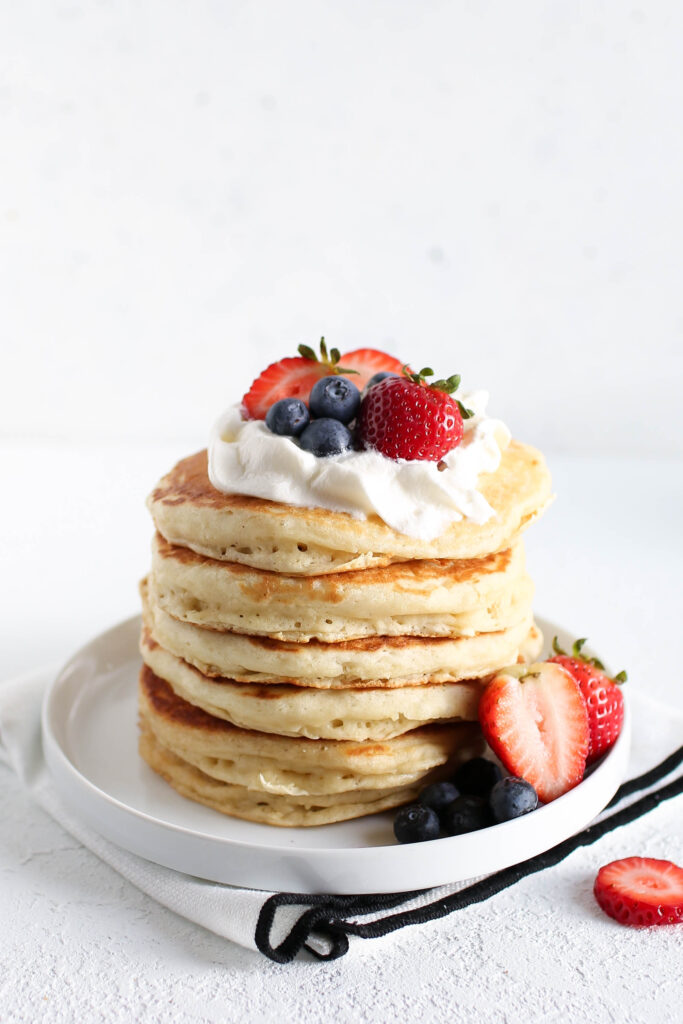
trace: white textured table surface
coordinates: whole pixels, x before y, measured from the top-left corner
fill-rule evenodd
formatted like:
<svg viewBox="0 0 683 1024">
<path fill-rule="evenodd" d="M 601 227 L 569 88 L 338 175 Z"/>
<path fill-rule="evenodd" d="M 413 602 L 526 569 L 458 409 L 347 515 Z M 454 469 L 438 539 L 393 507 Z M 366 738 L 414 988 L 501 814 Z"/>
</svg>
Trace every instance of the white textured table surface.
<svg viewBox="0 0 683 1024">
<path fill-rule="evenodd" d="M 680 931 L 663 929 L 646 933 L 617 928 L 596 909 L 591 892 L 595 870 L 610 859 L 634 853 L 680 857 L 683 829 L 673 836 L 662 829 L 662 810 L 604 839 L 578 860 L 572 857 L 547 874 L 547 908 L 539 918 L 525 913 L 525 881 L 496 897 L 498 928 L 481 928 L 476 909 L 366 945 L 331 965 L 303 962 L 281 967 L 223 941 L 154 904 L 81 847 L 28 801 L 12 775 L 0 768 L 0 1021 L 126 1021 L 341 1020 L 345 1021 L 428 1020 L 507 1022 L 554 1021 L 680 1021 Z M 2 509 L 2 675 L 6 676 L 66 657 L 76 645 L 136 609 L 136 579 L 146 570 L 150 526 L 141 499 L 162 470 L 185 449 L 181 446 L 79 448 L 7 443 L 0 448 L 0 474 L 6 496 Z M 537 584 L 537 610 L 582 635 L 587 633 L 612 664 L 629 668 L 633 685 L 681 706 L 680 686 L 674 669 L 680 658 L 683 466 L 676 462 L 551 458 L 559 500 L 528 536 L 529 562 Z M 571 919 L 574 942 L 560 949 L 548 942 L 557 914 Z"/>
</svg>

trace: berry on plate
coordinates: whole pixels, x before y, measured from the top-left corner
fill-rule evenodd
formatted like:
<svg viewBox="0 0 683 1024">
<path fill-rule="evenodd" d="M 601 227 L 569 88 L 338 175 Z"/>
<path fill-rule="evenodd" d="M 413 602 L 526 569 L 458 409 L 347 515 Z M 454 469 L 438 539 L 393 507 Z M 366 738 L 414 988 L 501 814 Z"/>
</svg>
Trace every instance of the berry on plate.
<svg viewBox="0 0 683 1024">
<path fill-rule="evenodd" d="M 551 801 L 567 792 L 581 781 L 584 774 L 589 743 L 588 718 L 584 700 L 572 676 L 560 665 L 546 662 L 527 666 L 511 666 L 498 673 L 485 688 L 479 703 L 479 721 L 488 744 L 510 774 L 527 780 L 535 789 L 540 799 L 545 802 Z"/>
<path fill-rule="evenodd" d="M 297 398 L 283 398 L 276 402 L 269 408 L 265 418 L 266 426 L 275 434 L 286 436 L 298 436 L 306 427 L 310 420 L 309 412 L 304 402 Z"/>
<path fill-rule="evenodd" d="M 460 835 L 481 829 L 494 824 L 490 808 L 487 801 L 481 797 L 471 796 L 460 796 L 442 811 L 440 817 L 444 830 L 450 835 Z"/>
<path fill-rule="evenodd" d="M 578 685 L 586 703 L 590 733 L 590 740 L 587 764 L 591 764 L 614 744 L 621 731 L 624 717 L 624 699 L 618 684 L 626 681 L 627 677 L 626 672 L 621 672 L 612 679 L 608 677 L 601 662 L 596 658 L 588 658 L 581 653 L 585 639 L 578 640 L 573 644 L 572 655 L 567 655 L 559 646 L 556 636 L 552 642 L 555 655 L 549 661 L 562 665 L 572 676 Z"/>
<path fill-rule="evenodd" d="M 317 381 L 311 390 L 309 404 L 311 415 L 315 417 L 326 417 L 335 419 L 347 425 L 354 419 L 360 406 L 361 397 L 358 389 L 355 384 L 343 376 L 336 375 L 324 377 Z"/>
<path fill-rule="evenodd" d="M 461 379 L 457 375 L 428 385 L 425 378 L 433 375 L 433 371 L 426 367 L 418 374 L 413 374 L 404 369 L 404 375 L 387 377 L 369 389 L 362 400 L 359 417 L 360 438 L 364 448 L 377 450 L 388 458 L 409 460 L 438 461 L 460 444 L 463 434 L 463 416 L 467 417 L 472 414 L 456 399 L 451 396 L 458 388 Z"/>
<path fill-rule="evenodd" d="M 506 777 L 497 782 L 492 789 L 489 798 L 489 804 L 496 822 L 502 822 L 510 820 L 535 810 L 538 804 L 538 796 L 533 786 L 524 779 L 513 777 Z"/>
<path fill-rule="evenodd" d="M 458 790 L 453 783 L 446 781 L 432 783 L 425 787 L 421 792 L 419 796 L 419 802 L 439 813 L 440 813 L 460 795 Z"/>
<path fill-rule="evenodd" d="M 400 360 L 378 350 L 370 349 L 359 349 L 342 356 L 335 347 L 328 351 L 324 338 L 321 338 L 319 357 L 311 347 L 304 345 L 298 347 L 299 356 L 285 358 L 270 365 L 256 378 L 241 401 L 248 419 L 264 419 L 270 407 L 281 398 L 295 397 L 307 402 L 312 388 L 323 377 L 341 374 L 354 376 L 354 381 L 359 391 L 377 371 L 401 372 Z"/>
<path fill-rule="evenodd" d="M 394 832 L 398 841 L 402 843 L 410 843 L 430 840 L 439 838 L 440 829 L 438 816 L 434 810 L 422 804 L 413 804 L 399 808 L 394 819 Z"/>
<path fill-rule="evenodd" d="M 493 787 L 502 777 L 502 772 L 499 766 L 489 759 L 482 757 L 477 757 L 469 760 L 460 765 L 453 778 L 453 782 L 464 795 L 474 795 L 488 798 Z"/>
<path fill-rule="evenodd" d="M 326 457 L 340 454 L 349 449 L 352 443 L 352 435 L 346 426 L 335 419 L 327 418 L 321 418 L 311 422 L 301 434 L 299 438 L 300 447 L 318 457 Z"/>
<path fill-rule="evenodd" d="M 639 927 L 670 924 L 683 924 L 683 869 L 668 861 L 649 858 L 631 857 L 612 862 L 602 867 L 597 875 L 594 887 L 595 898 L 604 912 L 621 924 Z"/>
</svg>

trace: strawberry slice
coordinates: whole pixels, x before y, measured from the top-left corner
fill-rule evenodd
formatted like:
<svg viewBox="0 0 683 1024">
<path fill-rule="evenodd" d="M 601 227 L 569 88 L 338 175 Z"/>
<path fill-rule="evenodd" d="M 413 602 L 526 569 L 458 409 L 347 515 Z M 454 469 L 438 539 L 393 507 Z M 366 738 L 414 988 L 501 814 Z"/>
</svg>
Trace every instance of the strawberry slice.
<svg viewBox="0 0 683 1024">
<path fill-rule="evenodd" d="M 631 857 L 612 862 L 602 867 L 597 875 L 594 887 L 594 895 L 602 910 L 621 924 L 638 927 L 683 923 L 683 869 L 668 861 L 649 858 Z"/>
<path fill-rule="evenodd" d="M 296 397 L 307 403 L 313 386 L 321 377 L 355 371 L 348 376 L 360 390 L 375 373 L 383 371 L 401 374 L 403 363 L 391 356 L 376 349 L 358 349 L 341 357 L 337 349 L 328 350 L 323 337 L 320 343 L 320 356 L 310 347 L 303 345 L 299 346 L 300 356 L 285 358 L 268 366 L 252 384 L 241 402 L 249 419 L 264 419 L 268 410 L 273 403 L 283 398 Z"/>
<path fill-rule="evenodd" d="M 317 380 L 331 372 L 329 366 L 311 359 L 297 356 L 285 358 L 267 367 L 253 383 L 243 398 L 242 403 L 249 419 L 264 419 L 268 410 L 273 403 L 283 398 L 296 397 L 307 403 L 312 388 Z"/>
<path fill-rule="evenodd" d="M 357 372 L 350 378 L 361 391 L 373 375 L 382 371 L 394 373 L 401 375 L 404 363 L 392 356 L 379 350 L 364 347 L 342 355 L 339 361 L 342 367 L 351 369 Z"/>
<path fill-rule="evenodd" d="M 589 742 L 589 728 L 585 703 L 577 686 L 570 674 L 561 666 L 545 662 L 528 666 L 512 666 L 497 674 L 485 688 L 479 703 L 479 719 L 485 738 L 508 772 L 531 783 L 542 801 L 549 802 L 576 786 L 583 779 Z"/>
</svg>

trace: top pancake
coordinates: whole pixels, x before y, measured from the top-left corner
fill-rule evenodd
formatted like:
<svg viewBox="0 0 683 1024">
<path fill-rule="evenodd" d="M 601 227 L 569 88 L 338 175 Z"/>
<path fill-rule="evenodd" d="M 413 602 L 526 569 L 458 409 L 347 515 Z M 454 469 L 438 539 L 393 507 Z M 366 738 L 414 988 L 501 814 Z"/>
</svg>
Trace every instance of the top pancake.
<svg viewBox="0 0 683 1024">
<path fill-rule="evenodd" d="M 158 531 L 170 542 L 217 559 L 291 575 L 316 575 L 390 565 L 394 562 L 416 559 L 472 559 L 508 548 L 523 529 L 541 514 L 551 499 L 550 475 L 541 454 L 535 449 L 514 440 L 503 453 L 498 471 L 480 476 L 478 488 L 496 513 L 482 526 L 465 519 L 453 523 L 441 536 L 428 542 L 396 532 L 375 515 L 364 519 L 320 508 L 298 507 L 238 494 L 225 494 L 215 489 L 208 479 L 206 450 L 181 460 L 159 483 L 147 501 Z"/>
</svg>

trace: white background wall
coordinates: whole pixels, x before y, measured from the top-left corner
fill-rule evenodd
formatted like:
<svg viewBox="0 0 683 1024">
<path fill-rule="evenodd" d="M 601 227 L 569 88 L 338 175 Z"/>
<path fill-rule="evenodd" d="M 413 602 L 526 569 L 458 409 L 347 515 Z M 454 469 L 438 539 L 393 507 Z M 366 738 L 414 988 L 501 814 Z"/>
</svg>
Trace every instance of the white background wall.
<svg viewBox="0 0 683 1024">
<path fill-rule="evenodd" d="M 551 451 L 670 455 L 683 452 L 679 407 L 682 374 L 683 142 L 681 132 L 683 7 L 673 2 L 452 2 L 393 0 L 287 0 L 131 3 L 17 0 L 0 5 L 0 436 L 73 440 L 156 439 L 200 444 L 213 418 L 267 363 L 324 334 L 341 349 L 377 345 L 492 391 L 492 410 L 506 419 L 516 434 Z"/>
</svg>

